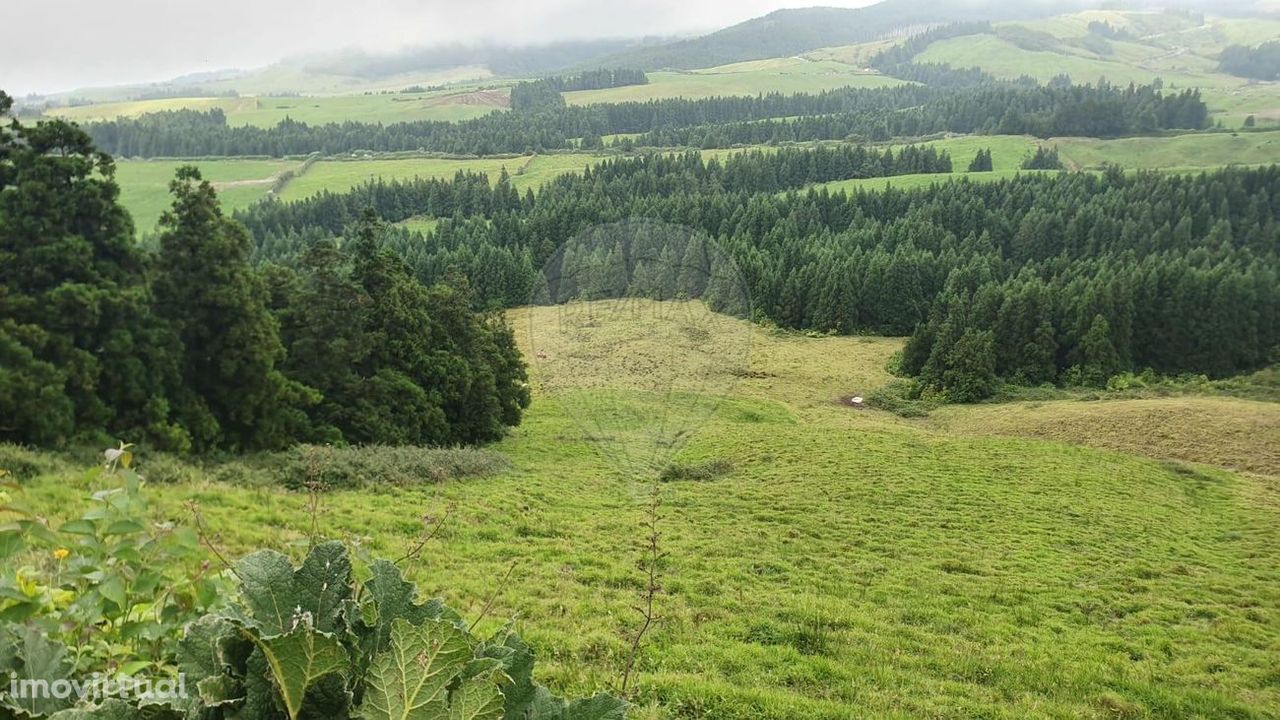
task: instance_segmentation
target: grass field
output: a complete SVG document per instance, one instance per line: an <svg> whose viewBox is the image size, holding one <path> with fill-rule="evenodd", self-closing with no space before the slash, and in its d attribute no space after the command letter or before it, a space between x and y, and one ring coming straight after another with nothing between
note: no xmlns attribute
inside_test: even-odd
<svg viewBox="0 0 1280 720"><path fill-rule="evenodd" d="M687 443L675 459L689 464L720 460L727 473L705 480L661 484L661 621L646 642L638 676L638 718L813 719L955 717L1011 718L1268 718L1280 708L1280 676L1274 663L1280 627L1280 505L1275 479L1067 444L1079 438L991 436L1002 407L981 407L924 425L835 403L837 396L865 392L889 379L882 368L901 341L881 338L811 338L725 324L705 337L730 339L736 358L749 340L749 371L731 375L669 344L684 331L654 318L700 316L638 302L625 312L608 303L575 311L595 325L565 323L558 308L511 314L522 347L546 350L547 359L532 359L535 400L523 424L495 448L508 455L514 469L494 477L406 489L325 494L317 519L322 534L350 539L371 553L398 556L420 531L419 517L453 503L455 513L410 572L428 594L443 596L469 619L494 595L482 633L514 615L539 654L538 675L557 689L583 694L617 682L642 585L637 565L646 480L625 474L609 459L621 451L650 452L666 400L643 367L656 357L670 377L710 377L716 393L705 416L678 415ZM152 488L159 518L184 519L183 502L196 500L227 552L240 553L262 544L298 551L310 528L306 494L204 480ZM1172 433L1205 438L1182 452L1189 461L1220 458L1214 439L1230 437L1240 453L1267 452L1269 438L1205 419L1275 417L1274 409L1226 399L1198 414L1168 413ZM27 499L57 517L75 513L86 488L78 472L30 480ZM556 375L552 366L569 353L599 362ZM1079 403L1071 410L1113 418L1117 404ZM629 432L592 434L598 423L626 423ZM1019 412L1060 415L1049 403Z"/></svg>
<svg viewBox="0 0 1280 720"><path fill-rule="evenodd" d="M264 197L271 188L276 175L287 170L300 167L301 161L279 160L214 159L181 161L167 160L121 161L116 164L117 180L121 188L121 202L133 217L137 231L143 233L153 231L162 212L168 209L172 201L168 186L179 166L190 164L198 166L204 178L213 182L225 210L229 211L247 206Z"/></svg>
<svg viewBox="0 0 1280 720"><path fill-rule="evenodd" d="M53 114L80 122L138 116L148 113L184 109L205 110L220 108L226 113L229 124L271 127L287 117L310 124L319 124L349 121L390 123L420 120L454 121L474 118L509 107L509 90L505 88L481 89L474 85L420 93L381 93L326 96L272 96L225 98L174 98L94 104L53 110Z"/></svg>
<svg viewBox="0 0 1280 720"><path fill-rule="evenodd" d="M1216 397L1182 397L1151 399L1109 400L1086 402L1077 400L946 407L932 413L925 424L968 433L1043 438L1153 457L1203 463L1280 477L1280 404Z"/></svg>
<svg viewBox="0 0 1280 720"><path fill-rule="evenodd" d="M999 23L995 34L958 37L935 43L915 58L922 62L944 62L960 67L980 67L1001 78L1015 78L1027 74L1043 82L1064 72L1076 82L1095 82L1102 76L1114 84L1150 83L1159 77L1169 89L1199 88L1211 112L1211 119L1228 127L1240 127L1250 114L1260 124L1280 123L1280 82L1253 83L1217 71L1218 55L1228 43L1252 45L1280 38L1280 20L1208 18L1202 26L1185 15L1161 12L1125 12L1110 10L1092 10L1045 19ZM1130 34L1130 39L1089 45L1089 22L1105 22ZM852 58L859 58L869 50L856 45L842 50Z"/></svg>
<svg viewBox="0 0 1280 720"><path fill-rule="evenodd" d="M426 233L434 230L439 223L439 219L428 216L416 216L397 223L397 226L405 228L415 232Z"/></svg>
<svg viewBox="0 0 1280 720"><path fill-rule="evenodd" d="M451 178L460 170L486 173L495 182L504 167L512 178L513 186L522 192L527 188L537 189L543 183L564 172L579 171L600 158L587 154L551 154L547 155L472 158L460 159L438 158L393 158L381 159L323 160L313 163L305 173L291 180L280 194L282 200L295 200L311 196L322 191L341 192L378 177L388 180L421 177Z"/></svg>
<svg viewBox="0 0 1280 720"><path fill-rule="evenodd" d="M1028 136L960 136L922 142L950 152L955 170L951 175L930 174L837 181L825 185L833 189L880 189L886 186L908 189L964 177L977 182L1010 178L1018 174L1021 161L1040 144L1056 146L1069 169L1098 169L1104 162L1118 164L1127 169L1159 169L1183 172L1226 165L1280 163L1280 131L1198 134L1158 138L1131 138L1108 140L1085 138L1056 138L1042 141ZM285 184L280 196L284 201L298 200L326 190L340 193L374 178L451 177L460 170L484 172L494 181L504 167L518 190L535 189L562 173L577 172L605 157L586 153L559 153L528 156L465 158L406 157L319 160ZM170 202L167 185L180 161L120 161L117 169L125 206L133 214L139 230L149 230ZM276 173L301 165L298 161L213 159L194 161L218 187L225 204L232 208L244 207L265 196ZM991 149L995 172L968 174L964 172L979 149ZM704 157L722 159L753 149L763 148L733 148L701 151Z"/></svg>
<svg viewBox="0 0 1280 720"><path fill-rule="evenodd" d="M1108 140L1085 138L1053 138L1043 144L1057 146L1063 162L1073 169L1101 167L1105 163L1117 164L1129 169L1205 168L1238 164L1253 165L1280 162L1280 132L1221 133L1176 136L1164 138L1127 138Z"/></svg>
<svg viewBox="0 0 1280 720"><path fill-rule="evenodd" d="M992 35L974 35L944 40L933 44L914 59L919 62L947 63L957 67L979 67L1000 78L1015 79L1026 74L1044 82L1066 72L1076 83L1093 83L1104 77L1113 84L1149 84L1160 76L1169 89L1183 89L1191 87L1237 87L1245 84L1243 80L1215 73L1197 73L1139 66L1131 63L1065 53L1024 49L1005 39Z"/></svg>
<svg viewBox="0 0 1280 720"><path fill-rule="evenodd" d="M878 87L900 84L904 81L875 74L864 73L858 67L831 60L813 60L802 58L778 58L769 60L751 61L686 72L649 72L649 84L565 93L566 103L577 105L613 102L638 101L675 97L698 98L733 95L753 95L772 92L792 93L815 92L848 86L861 87Z"/></svg>

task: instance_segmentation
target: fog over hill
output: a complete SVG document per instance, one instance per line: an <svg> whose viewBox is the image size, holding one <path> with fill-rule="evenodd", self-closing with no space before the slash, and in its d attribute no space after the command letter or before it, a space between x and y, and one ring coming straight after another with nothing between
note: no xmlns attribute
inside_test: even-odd
<svg viewBox="0 0 1280 720"><path fill-rule="evenodd" d="M556 0L517 10L494 11L493 0L419 8L399 0L387 0L353 14L350 8L324 0L303 10L288 2L253 8L251 26L219 17L184 14L181 25L140 32L165 14L145 0L94 22L77 23L55 34L14 35L0 73L0 85L12 94L53 93L97 101L135 98L171 90L215 94L328 93L337 91L333 82L308 82L316 77L341 79L342 92L370 90L369 82L381 79L427 84L495 75L507 79L603 65L647 69L694 69L747 60L786 56L821 48L865 42L954 21L1030 19L1106 5L1099 0L1012 1L1008 0L963 0L956 2L839 0L839 6L803 7L803 0L704 0L695 3L630 1L598 6L576 0ZM1176 5L1208 12L1264 13L1264 5L1254 0L1212 4L1200 0ZM17 21L43 27L55 24L50 4L16 7ZM1162 8L1169 3L1131 2L1127 9ZM244 16L222 5L217 11L231 18ZM93 16L102 11L86 2L83 12ZM262 33L262 27L288 28L282 32ZM93 38L78 36L93 27ZM137 23L122 22L136 14ZM229 0L232 7L247 0ZM469 72L444 72L467 67Z"/></svg>

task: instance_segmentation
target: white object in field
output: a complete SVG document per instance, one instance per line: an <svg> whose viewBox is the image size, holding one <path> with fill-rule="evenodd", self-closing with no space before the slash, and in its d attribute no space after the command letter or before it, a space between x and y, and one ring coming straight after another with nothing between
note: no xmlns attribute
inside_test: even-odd
<svg viewBox="0 0 1280 720"><path fill-rule="evenodd" d="M863 404L863 398L860 396L853 396L850 400L851 404L855 405L859 405Z"/></svg>

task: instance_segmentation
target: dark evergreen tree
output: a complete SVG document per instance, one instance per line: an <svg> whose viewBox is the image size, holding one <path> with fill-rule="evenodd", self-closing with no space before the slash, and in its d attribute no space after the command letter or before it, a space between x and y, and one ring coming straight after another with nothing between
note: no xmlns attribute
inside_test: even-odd
<svg viewBox="0 0 1280 720"><path fill-rule="evenodd" d="M992 159L990 149L980 149L973 160L968 167L968 172L989 172L993 170Z"/></svg>
<svg viewBox="0 0 1280 720"><path fill-rule="evenodd" d="M317 392L285 377L278 367L284 357L276 322L266 307L267 295L262 281L249 265L250 239L241 225L223 215L212 185L192 166L180 168L169 188L174 196L174 207L162 217L155 294L155 314L166 321L180 344L180 386L174 399L175 409L197 450L225 449L234 451L279 448L310 434L305 408L320 400Z"/></svg>
<svg viewBox="0 0 1280 720"><path fill-rule="evenodd" d="M1047 148L1043 146L1038 146L1035 153L1025 158L1020 166L1024 169L1051 170L1058 170L1064 168L1059 157L1057 147Z"/></svg>
<svg viewBox="0 0 1280 720"><path fill-rule="evenodd" d="M86 134L74 126L57 120L24 127L15 120L0 126L0 359L0 440L54 445L74 437L110 433L136 440L148 438L182 449L186 439L172 423L163 388L170 375L160 329L149 320L146 260L133 242L131 221L119 204L112 159L96 150ZM10 112L12 101L0 91L0 123Z"/></svg>

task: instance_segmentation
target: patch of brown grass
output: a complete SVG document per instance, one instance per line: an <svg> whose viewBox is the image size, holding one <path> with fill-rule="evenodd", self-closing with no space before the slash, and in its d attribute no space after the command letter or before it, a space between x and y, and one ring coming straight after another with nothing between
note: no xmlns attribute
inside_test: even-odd
<svg viewBox="0 0 1280 720"><path fill-rule="evenodd" d="M969 406L951 406L935 411L926 423L964 434L1036 437L1150 457L1196 462L1269 475L1280 475L1280 404L1222 397L1175 397L1131 400L1026 402Z"/></svg>

